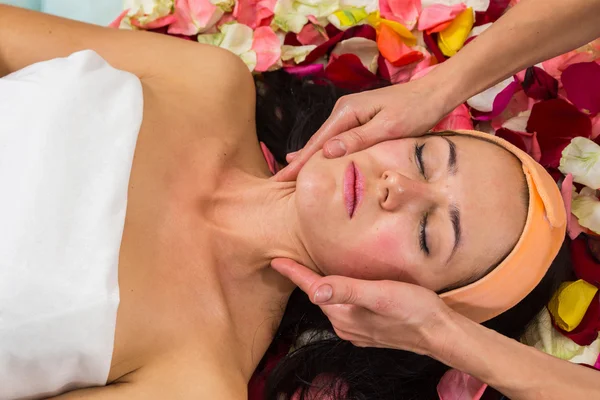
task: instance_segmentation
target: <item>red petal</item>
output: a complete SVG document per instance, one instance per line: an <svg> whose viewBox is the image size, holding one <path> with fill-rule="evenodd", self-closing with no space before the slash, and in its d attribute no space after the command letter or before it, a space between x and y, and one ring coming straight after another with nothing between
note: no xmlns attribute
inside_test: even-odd
<svg viewBox="0 0 600 400"><path fill-rule="evenodd" d="M557 97L558 93L558 81L540 68L534 66L534 67L527 68L522 86L528 96L537 100L549 100Z"/></svg>
<svg viewBox="0 0 600 400"><path fill-rule="evenodd" d="M555 325L555 328L562 334L581 346L587 346L589 345L598 338L598 332L600 329L600 306L599 293L596 293L581 322L573 331L569 332L563 331Z"/></svg>
<svg viewBox="0 0 600 400"><path fill-rule="evenodd" d="M557 167L560 159L562 150L567 146L572 138L578 136L589 137L591 133L591 121L589 117L582 113L575 107L566 101L561 99L553 99L537 103L533 106L532 111L527 124L527 131L532 133L536 132L542 155L540 162L544 167Z"/></svg>
<svg viewBox="0 0 600 400"><path fill-rule="evenodd" d="M581 110L592 115L594 115L600 112L600 65L595 62L585 62L571 65L565 69L561 76L561 80L566 91L568 99Z"/></svg>
<svg viewBox="0 0 600 400"><path fill-rule="evenodd" d="M510 0L491 0L487 10L484 12L476 12L475 26L483 25L487 23L494 22L505 12L508 7Z"/></svg>
<svg viewBox="0 0 600 400"><path fill-rule="evenodd" d="M437 38L431 37L433 36L427 33L428 32L423 32L423 38L425 43L427 47L435 57L436 58L438 63L440 63L446 60L446 58L439 48L437 42Z"/></svg>
<svg viewBox="0 0 600 400"><path fill-rule="evenodd" d="M570 243L570 245L573 269L577 278L582 279L600 288L600 265L594 257L587 242L590 240L598 240L581 236Z"/></svg>
<svg viewBox="0 0 600 400"><path fill-rule="evenodd" d="M499 137L504 139L515 146L524 151L527 152L527 148L524 141L522 136L516 132L506 128L502 128L497 130L495 134Z"/></svg>
<svg viewBox="0 0 600 400"><path fill-rule="evenodd" d="M379 78L364 67L358 56L351 54L344 54L337 56L333 56L325 70L325 78L329 80L337 86L344 89L359 90L370 88L379 82Z"/></svg>
<svg viewBox="0 0 600 400"><path fill-rule="evenodd" d="M372 40L376 40L376 32L374 28L369 25L362 25L353 27L345 31L341 31L329 24L326 28L326 32L329 37L329 39L314 49L301 64L302 65L311 64L319 58L329 53L335 46L338 42L354 37L361 37ZM329 27L333 27L333 29Z"/></svg>

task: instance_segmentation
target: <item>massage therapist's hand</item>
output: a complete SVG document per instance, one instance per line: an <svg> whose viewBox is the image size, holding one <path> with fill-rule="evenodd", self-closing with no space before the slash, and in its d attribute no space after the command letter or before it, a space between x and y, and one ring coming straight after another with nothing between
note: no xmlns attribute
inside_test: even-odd
<svg viewBox="0 0 600 400"><path fill-rule="evenodd" d="M302 150L288 155L289 164L274 177L279 181L291 181L296 179L299 171L310 157L323 148L325 157L334 158L359 151L386 140L422 135L435 125L444 115L445 109L437 103L441 100L437 86L434 81L426 77L407 83L344 96L337 102L330 116L320 129L314 134Z"/></svg>
<svg viewBox="0 0 600 400"><path fill-rule="evenodd" d="M429 354L439 347L445 333L444 327L452 312L434 292L419 286L395 281L365 281L339 276L322 277L311 270L289 259L274 259L271 264L273 268L299 286L309 297L312 302L320 307L330 320L338 336L360 347L376 347L406 350L421 354Z"/></svg>

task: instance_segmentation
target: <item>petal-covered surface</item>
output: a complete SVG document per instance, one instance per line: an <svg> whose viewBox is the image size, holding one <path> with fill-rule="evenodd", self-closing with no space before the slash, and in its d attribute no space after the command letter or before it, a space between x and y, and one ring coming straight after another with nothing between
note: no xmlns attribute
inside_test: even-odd
<svg viewBox="0 0 600 400"><path fill-rule="evenodd" d="M426 30L434 28L437 26L450 22L466 9L466 5L463 3L459 3L454 5L449 6L441 4L435 4L424 9L419 18L418 25L418 30Z"/></svg>
<svg viewBox="0 0 600 400"><path fill-rule="evenodd" d="M483 395L488 385L471 376L458 370L452 369L446 372L438 384L437 389L438 395L440 400L479 400Z"/></svg>
<svg viewBox="0 0 600 400"><path fill-rule="evenodd" d="M567 94L568 99L584 113L594 115L600 112L600 65L595 62L586 62L571 65L565 69L561 76L563 85Z"/></svg>
<svg viewBox="0 0 600 400"><path fill-rule="evenodd" d="M339 42L330 55L353 54L355 55L360 59L363 66L373 73L376 73L377 69L377 62L379 55L377 44L375 41L360 37L355 37Z"/></svg>
<svg viewBox="0 0 600 400"><path fill-rule="evenodd" d="M572 331L579 325L587 311L598 290L599 289L583 280L579 280L574 282L567 282L563 283L553 297L548 305L548 309L553 317L555 324L563 330L568 332Z"/></svg>
<svg viewBox="0 0 600 400"><path fill-rule="evenodd" d="M562 156L560 160L559 170L564 174L571 174L575 182L579 183L594 189L600 189L600 146L591 140L584 137L574 137L569 144L562 152Z"/></svg>
<svg viewBox="0 0 600 400"><path fill-rule="evenodd" d="M438 40L438 45L441 50L446 56L450 57L456 54L463 46L474 24L474 16L472 8L467 8L456 17L448 27L439 33Z"/></svg>

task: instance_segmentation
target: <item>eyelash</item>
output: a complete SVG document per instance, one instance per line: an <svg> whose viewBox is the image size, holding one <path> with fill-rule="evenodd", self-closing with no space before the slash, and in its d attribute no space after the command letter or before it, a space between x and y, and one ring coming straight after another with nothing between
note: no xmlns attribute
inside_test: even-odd
<svg viewBox="0 0 600 400"><path fill-rule="evenodd" d="M427 244L426 229L427 224L428 214L426 214L421 222L420 227L419 237L420 245L421 250L425 252L427 256L428 255L430 254L430 251Z"/></svg>
<svg viewBox="0 0 600 400"><path fill-rule="evenodd" d="M424 147L425 147L425 143L421 145L415 144L415 157L417 166L422 176L426 179L427 179L425 172L425 170L422 156Z"/></svg>
<svg viewBox="0 0 600 400"><path fill-rule="evenodd" d="M425 214L420 224L419 235L420 248L427 255L431 254L427 244L426 228L427 224L428 214ZM420 144L422 145L415 144L415 158L417 166L420 172L424 179L427 179L425 172L423 160L422 155L425 144Z"/></svg>

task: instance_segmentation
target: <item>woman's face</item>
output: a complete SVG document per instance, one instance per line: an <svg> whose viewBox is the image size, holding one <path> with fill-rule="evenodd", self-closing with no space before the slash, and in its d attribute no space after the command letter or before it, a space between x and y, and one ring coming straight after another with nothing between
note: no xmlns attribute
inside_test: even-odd
<svg viewBox="0 0 600 400"><path fill-rule="evenodd" d="M488 269L500 261L511 251L523 230L527 212L524 194L526 185L520 162L509 152L493 144L472 137L458 136L430 136L389 141L338 159L325 159L321 151L312 157L300 172L297 180L296 203L298 209L300 234L309 254L324 274L376 280L394 280L415 283L436 291L465 285L485 275Z"/></svg>

